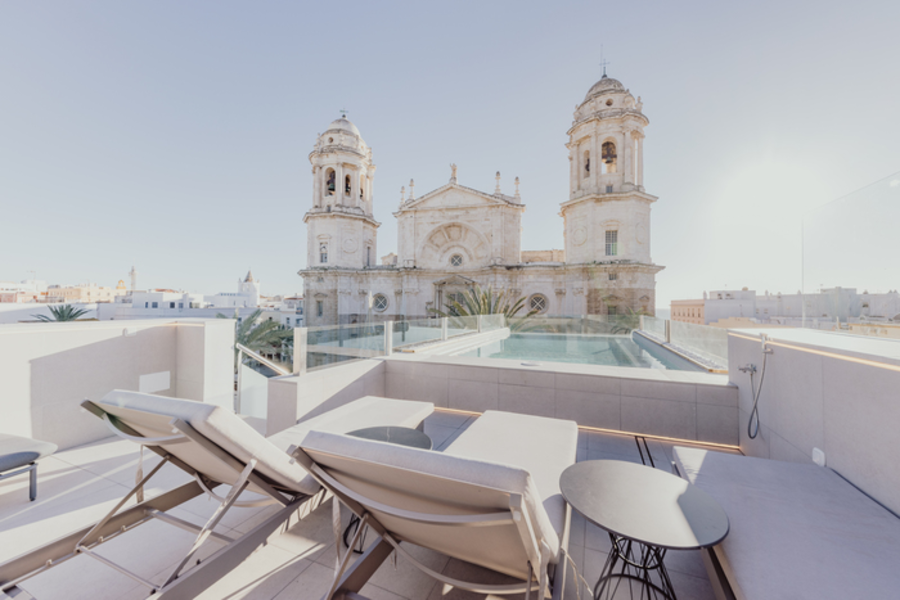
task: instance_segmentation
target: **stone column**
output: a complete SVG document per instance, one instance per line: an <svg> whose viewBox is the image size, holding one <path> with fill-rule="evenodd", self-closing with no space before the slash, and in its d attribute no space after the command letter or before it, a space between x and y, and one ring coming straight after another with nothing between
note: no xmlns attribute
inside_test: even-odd
<svg viewBox="0 0 900 600"><path fill-rule="evenodd" d="M644 168L643 163L643 136L639 136L636 140L637 146L637 178L636 185L643 187L643 172Z"/></svg>
<svg viewBox="0 0 900 600"><path fill-rule="evenodd" d="M321 168L318 166L313 166L313 207L321 207L321 187L322 189L321 180Z"/></svg>
<svg viewBox="0 0 900 600"><path fill-rule="evenodd" d="M574 150L570 148L569 156L570 166L570 200L574 193L578 188L577 172L578 168L578 162L577 149Z"/></svg>
<svg viewBox="0 0 900 600"><path fill-rule="evenodd" d="M335 166L336 181L335 182L335 205L344 205L344 188L345 190L343 163L341 163Z"/></svg>
<svg viewBox="0 0 900 600"><path fill-rule="evenodd" d="M619 153L623 160L622 161L623 183L629 183L634 184L635 180L633 167L634 143L634 139L630 130L626 130L624 133L624 143L622 151Z"/></svg>
<svg viewBox="0 0 900 600"><path fill-rule="evenodd" d="M600 176L602 172L602 161L600 149L601 144L599 140L600 135L595 125L594 130L591 136L590 149L591 171L589 180L593 187L595 192L599 193L603 191L600 187Z"/></svg>

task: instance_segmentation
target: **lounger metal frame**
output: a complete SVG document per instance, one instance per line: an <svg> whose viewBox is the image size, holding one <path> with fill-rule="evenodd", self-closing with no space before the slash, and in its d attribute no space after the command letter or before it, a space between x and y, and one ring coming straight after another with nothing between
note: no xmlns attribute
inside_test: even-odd
<svg viewBox="0 0 900 600"><path fill-rule="evenodd" d="M29 495L30 501L34 501L36 499L37 491L37 462L32 462L23 467L16 467L16 470L0 473L0 480L29 472Z"/></svg>
<svg viewBox="0 0 900 600"><path fill-rule="evenodd" d="M102 419L116 435L147 447L163 458L160 463L136 484L108 514L94 525L72 533L0 565L0 595L14 596L21 591L18 584L78 555L88 556L120 572L148 589L154 600L176 600L193 598L221 578L271 537L289 528L293 518L301 518L300 509L305 514L320 505L326 495L324 490L312 496L278 490L272 481L256 469L256 459L244 464L180 419L172 419L173 435L154 438L145 437L93 402L85 400L81 407ZM197 534L193 543L161 586L150 581L96 552L98 546L154 519ZM237 478L224 498L212 491L220 485L167 451L166 446L193 442L234 472ZM257 506L271 503L280 504L282 508L240 538L234 539L215 532L214 528L231 508L238 506ZM167 463L172 463L194 477L194 481L124 510L120 510L133 497L142 498L143 486ZM169 510L205 492L220 504L202 527L167 514ZM222 548L190 569L184 569L207 540L225 544ZM240 502L236 499L251 483L268 496L261 501Z"/></svg>
<svg viewBox="0 0 900 600"><path fill-rule="evenodd" d="M342 559L339 554L332 585L324 600L341 599L363 599L358 593L392 551L396 551L417 568L431 577L453 587L481 594L508 595L526 593L526 600L530 600L532 591L538 590L538 598L550 597L554 600L560 600L565 588L566 570L563 558L568 546L571 509L566 503L565 527L560 540L560 551L557 557L555 574L549 573L552 554L545 542L538 543L532 517L524 503L522 495L497 490L509 497L509 509L493 513L458 515L419 513L383 504L365 497L339 482L322 468L302 448L292 447L289 452L322 486L334 495L334 510L339 511L341 502L360 518L360 524ZM505 585L482 584L455 579L433 570L423 564L401 546L400 541L376 519L369 509L409 521L448 527L486 527L515 524L521 537L528 560L527 569L529 579L520 583ZM366 525L381 537L372 543L354 565L348 569L349 559ZM335 523L336 547L340 548L339 513L334 515ZM475 485L461 480L459 485Z"/></svg>

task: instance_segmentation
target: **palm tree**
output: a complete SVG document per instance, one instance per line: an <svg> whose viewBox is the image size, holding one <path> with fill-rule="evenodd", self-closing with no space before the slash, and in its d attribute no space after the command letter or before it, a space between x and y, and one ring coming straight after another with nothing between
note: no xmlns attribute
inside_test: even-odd
<svg viewBox="0 0 900 600"><path fill-rule="evenodd" d="M526 300L524 296L514 300L506 291L494 292L492 287L483 288L478 285L462 293L462 302L456 297L444 305L446 310L436 309L429 309L432 313L452 319L457 319L458 326L462 326L461 318L478 315L484 315L503 314L511 330L517 330L522 328L525 320L538 313L538 310L532 310L520 317L515 316L524 308Z"/></svg>
<svg viewBox="0 0 900 600"><path fill-rule="evenodd" d="M48 322L74 321L89 312L87 309L79 308L66 304L59 306L49 306L51 316L45 315L32 315L41 321Z"/></svg>
<svg viewBox="0 0 900 600"><path fill-rule="evenodd" d="M283 343L293 340L293 329L283 329L279 323L271 320L260 320L262 313L262 309L257 309L240 323L236 325L235 342L259 354L271 352L275 349L281 352ZM232 318L237 319L238 313L236 309L234 317L228 317L221 313L217 314L217 318ZM237 346L234 353L238 353Z"/></svg>
<svg viewBox="0 0 900 600"><path fill-rule="evenodd" d="M649 314L642 308L636 311L630 307L626 307L627 313L623 315L615 315L610 320L610 325L612 325L612 334L630 334L632 331L640 328L640 317L644 315L649 316Z"/></svg>

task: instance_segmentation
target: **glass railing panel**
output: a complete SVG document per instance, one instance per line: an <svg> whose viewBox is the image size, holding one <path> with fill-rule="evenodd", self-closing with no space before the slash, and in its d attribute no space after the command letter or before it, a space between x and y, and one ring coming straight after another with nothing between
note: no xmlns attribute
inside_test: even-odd
<svg viewBox="0 0 900 600"><path fill-rule="evenodd" d="M397 348L410 345L439 340L442 338L442 328L441 319L437 318L432 318L428 319L420 319L395 322L393 326L393 347Z"/></svg>
<svg viewBox="0 0 900 600"><path fill-rule="evenodd" d="M717 364L723 366L727 365L728 352L727 329L693 324L676 321L670 321L670 342L676 346L683 348Z"/></svg>
<svg viewBox="0 0 900 600"><path fill-rule="evenodd" d="M369 323L367 324L354 324L307 328L307 342L306 346L307 360L307 368L319 367L344 361L385 356L385 336L383 323Z"/></svg>
<svg viewBox="0 0 900 600"><path fill-rule="evenodd" d="M660 318L648 316L643 316L641 329L646 332L664 341L666 337L666 320Z"/></svg>
<svg viewBox="0 0 900 600"><path fill-rule="evenodd" d="M448 317L448 338L466 334L474 333L478 331L478 324L479 316L464 316L460 317ZM483 315L482 318L488 317L491 315Z"/></svg>

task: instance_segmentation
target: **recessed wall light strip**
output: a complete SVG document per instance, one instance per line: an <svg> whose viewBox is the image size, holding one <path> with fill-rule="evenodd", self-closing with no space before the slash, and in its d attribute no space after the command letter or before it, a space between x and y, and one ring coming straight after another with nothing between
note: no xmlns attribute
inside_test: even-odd
<svg viewBox="0 0 900 600"><path fill-rule="evenodd" d="M900 372L900 365L896 365L862 358L799 346L769 339L765 342L767 346L780 347L817 355L853 363L860 364L897 372ZM756 342L764 341L760 338L751 337L733 333L728 333L729 336Z"/></svg>

